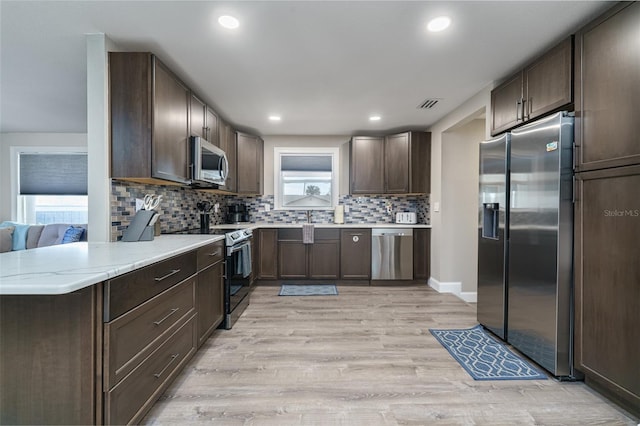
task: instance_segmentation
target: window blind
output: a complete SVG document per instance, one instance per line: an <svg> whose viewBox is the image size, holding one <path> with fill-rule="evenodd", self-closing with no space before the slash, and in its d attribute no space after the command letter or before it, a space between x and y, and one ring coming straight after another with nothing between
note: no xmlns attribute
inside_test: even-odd
<svg viewBox="0 0 640 426"><path fill-rule="evenodd" d="M281 155L281 171L325 171L332 172L332 157L327 155Z"/></svg>
<svg viewBox="0 0 640 426"><path fill-rule="evenodd" d="M59 154L49 153L45 154L31 153L22 153L19 162L20 173L19 190L21 195L87 195L87 153Z"/></svg>

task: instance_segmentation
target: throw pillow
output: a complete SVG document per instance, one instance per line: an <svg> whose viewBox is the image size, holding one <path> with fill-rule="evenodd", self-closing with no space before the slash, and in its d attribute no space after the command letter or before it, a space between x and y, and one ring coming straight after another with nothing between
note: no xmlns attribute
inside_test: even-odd
<svg viewBox="0 0 640 426"><path fill-rule="evenodd" d="M13 243L12 238L15 227L11 226L12 227L4 227L0 228L0 253L8 252L12 250Z"/></svg>
<svg viewBox="0 0 640 426"><path fill-rule="evenodd" d="M80 241L81 238L84 231L84 229L82 228L76 228L72 226L70 226L65 232L65 233L61 242L61 244L71 243Z"/></svg>
<svg viewBox="0 0 640 426"><path fill-rule="evenodd" d="M0 223L0 227L7 227L11 226L15 227L13 234L12 246L12 250L22 250L26 249L26 245L27 235L30 225L9 221L5 221Z"/></svg>

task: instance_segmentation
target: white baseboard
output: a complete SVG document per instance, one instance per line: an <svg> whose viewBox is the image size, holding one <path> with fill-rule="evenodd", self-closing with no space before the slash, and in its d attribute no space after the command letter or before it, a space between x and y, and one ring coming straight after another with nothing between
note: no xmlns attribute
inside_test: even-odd
<svg viewBox="0 0 640 426"><path fill-rule="evenodd" d="M461 289L462 285L461 282L440 282L431 276L428 281L428 285L440 293L449 293L453 294L462 300L468 303L477 303L477 292L462 292Z"/></svg>

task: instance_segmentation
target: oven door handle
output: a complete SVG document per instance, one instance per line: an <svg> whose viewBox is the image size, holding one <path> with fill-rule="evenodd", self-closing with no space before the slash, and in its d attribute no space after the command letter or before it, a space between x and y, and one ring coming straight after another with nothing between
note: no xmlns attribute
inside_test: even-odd
<svg viewBox="0 0 640 426"><path fill-rule="evenodd" d="M250 242L249 241L245 243L237 246L235 246L229 247L227 250L227 256L228 256L241 250L245 247L248 246L250 246Z"/></svg>

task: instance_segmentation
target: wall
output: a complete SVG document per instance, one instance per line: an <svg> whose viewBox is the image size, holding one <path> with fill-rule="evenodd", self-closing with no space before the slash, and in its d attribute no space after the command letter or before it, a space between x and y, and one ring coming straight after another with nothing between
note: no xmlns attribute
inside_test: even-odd
<svg viewBox="0 0 640 426"><path fill-rule="evenodd" d="M339 164L340 178L339 195L349 194L349 144L350 136L338 135L336 136L267 136L263 137L264 141L264 195L274 195L274 147L278 147L287 148L291 147L298 148L323 147L340 147L339 157L340 155Z"/></svg>
<svg viewBox="0 0 640 426"><path fill-rule="evenodd" d="M447 226L447 236L442 243L442 255L448 259L455 259L455 262L446 262L441 265L442 279L447 281L461 282L461 293L477 293L477 248L478 216L477 199L478 201L479 161L478 150L479 142L484 139L485 119L476 119L468 123L443 133L442 156L442 194L441 213L455 226Z"/></svg>
<svg viewBox="0 0 640 426"><path fill-rule="evenodd" d="M443 151L443 145L447 140L447 133L459 128L475 119L483 113L490 117L490 94L493 84L486 87L452 112L428 129L431 133L432 155L431 173L430 222L432 226L431 239L431 272L430 285L440 291L452 292L469 301L474 301L476 289L470 284L464 291L472 294L462 294L462 288L463 274L458 274L456 267L459 257L448 248L448 239L456 235L458 225L454 218L447 216L446 212L451 210L448 205L449 200L442 194L449 193L451 187L446 183L449 178L445 170L447 159L443 155L447 154L448 148ZM476 234L461 237L459 244L477 246ZM475 211L478 197L464 201L468 209ZM486 121L484 133L478 141L490 137L490 130Z"/></svg>
<svg viewBox="0 0 640 426"><path fill-rule="evenodd" d="M0 136L0 220L16 220L16 198L17 194L12 187L15 183L16 178L12 176L11 157L11 147L81 147L86 150L87 146L87 135L78 133L2 133Z"/></svg>

